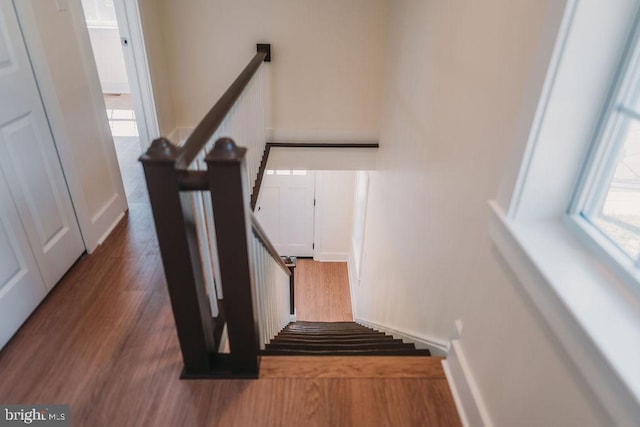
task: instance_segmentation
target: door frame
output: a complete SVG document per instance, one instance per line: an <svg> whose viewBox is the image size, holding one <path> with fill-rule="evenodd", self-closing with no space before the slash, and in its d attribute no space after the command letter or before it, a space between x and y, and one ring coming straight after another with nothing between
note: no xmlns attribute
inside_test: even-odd
<svg viewBox="0 0 640 427"><path fill-rule="evenodd" d="M142 115L136 113L141 149L143 153L150 145L152 140L160 137L160 130L156 110L150 71L147 57L139 5L139 1L113 0L121 39L126 38L129 43L128 48L123 49L126 70L135 108L141 111Z"/></svg>

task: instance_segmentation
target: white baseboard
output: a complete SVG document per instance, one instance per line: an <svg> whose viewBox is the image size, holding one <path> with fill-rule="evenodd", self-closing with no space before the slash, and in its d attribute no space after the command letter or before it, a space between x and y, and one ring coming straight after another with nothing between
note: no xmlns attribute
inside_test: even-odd
<svg viewBox="0 0 640 427"><path fill-rule="evenodd" d="M85 246L89 254L93 253L97 247L103 243L123 217L128 208L126 199L124 194L115 193L103 207L92 217L87 229L83 229L83 238L85 241Z"/></svg>
<svg viewBox="0 0 640 427"><path fill-rule="evenodd" d="M348 273L349 288L351 301L352 313L353 318L355 319L359 317L357 307L357 300L356 296L357 294L356 290L360 283L360 280L356 271L354 258L353 251L352 247L348 255L347 267Z"/></svg>
<svg viewBox="0 0 640 427"><path fill-rule="evenodd" d="M348 262L348 253L336 252L323 252L321 253L314 254L313 261L326 262Z"/></svg>
<svg viewBox="0 0 640 427"><path fill-rule="evenodd" d="M447 344L439 340L430 337L403 332L385 325L384 325L360 318L354 315L354 321L364 326L370 327L393 336L394 338L398 338L408 342L414 343L418 349L430 349L432 356L439 356L443 357L447 356Z"/></svg>
<svg viewBox="0 0 640 427"><path fill-rule="evenodd" d="M102 93L105 94L130 94L131 90L128 82L121 82L109 81L107 82L101 81Z"/></svg>
<svg viewBox="0 0 640 427"><path fill-rule="evenodd" d="M489 416L474 379L471 373L461 346L459 340L451 340L449 351L447 357L443 362L444 371L462 422L465 427L469 427L482 426L491 427L492 423Z"/></svg>
<svg viewBox="0 0 640 427"><path fill-rule="evenodd" d="M179 133L178 128L176 128L168 134L166 135L162 135L170 141L174 143L178 144L179 140Z"/></svg>

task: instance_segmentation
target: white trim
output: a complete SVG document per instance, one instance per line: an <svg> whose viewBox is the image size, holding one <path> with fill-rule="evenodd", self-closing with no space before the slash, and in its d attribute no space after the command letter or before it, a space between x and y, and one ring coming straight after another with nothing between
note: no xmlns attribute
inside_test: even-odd
<svg viewBox="0 0 640 427"><path fill-rule="evenodd" d="M347 262L349 258L349 254L345 252L320 252L314 251L313 257L314 261L325 262Z"/></svg>
<svg viewBox="0 0 640 427"><path fill-rule="evenodd" d="M193 131L195 129L192 127L178 127L165 136L173 143L179 146L183 144Z"/></svg>
<svg viewBox="0 0 640 427"><path fill-rule="evenodd" d="M151 78L146 52L138 1L114 0L114 4L119 26L120 36L128 38L129 46L123 50L128 77L137 117L143 120L138 119L138 128L142 152L147 149L152 140L159 137L160 133Z"/></svg>
<svg viewBox="0 0 640 427"><path fill-rule="evenodd" d="M455 404L464 427L481 426L491 427L493 424L476 383L472 375L464 352L459 340L455 339L451 341L450 348L447 359L442 362L446 378L453 396Z"/></svg>
<svg viewBox="0 0 640 427"><path fill-rule="evenodd" d="M176 128L171 131L171 132L163 136L166 138L170 141L174 143L178 144L178 128Z"/></svg>
<svg viewBox="0 0 640 427"><path fill-rule="evenodd" d="M125 215L125 212L122 212L114 221L108 228L105 232L98 240L98 245L101 245L111 233Z"/></svg>
<svg viewBox="0 0 640 427"><path fill-rule="evenodd" d="M379 138L379 132L376 130L316 130L294 129L267 129L267 142L288 142L292 143L311 142L352 143L364 143L377 142Z"/></svg>
<svg viewBox="0 0 640 427"><path fill-rule="evenodd" d="M128 83L111 81L109 82L103 81L101 83L103 94L121 94L130 93L130 88Z"/></svg>
<svg viewBox="0 0 640 427"><path fill-rule="evenodd" d="M512 271L555 337L558 344L597 397L604 410L608 412L616 425L634 425L640 417L640 371L636 358L640 352L640 317L635 299L625 292L625 286L617 276L611 273L601 260L576 238L561 220L549 221L516 221L509 219L495 202L490 202L492 213L490 235L499 253ZM611 327L604 323L604 319L612 323Z"/></svg>
<svg viewBox="0 0 640 427"><path fill-rule="evenodd" d="M547 112L547 109L552 97L554 87L570 33L576 10L577 0L568 0L558 32L557 40L555 44L544 82L540 97L536 100L537 108L535 114L528 136L522 161L515 184L507 213L509 217L515 217L518 212L533 158L536 144L539 138Z"/></svg>
<svg viewBox="0 0 640 427"><path fill-rule="evenodd" d="M423 334L403 332L389 326L381 324L358 317L354 313L354 320L355 322L364 326L370 327L393 336L394 338L409 342L414 343L418 349L429 349L433 356L447 356L447 343L435 338L429 337Z"/></svg>
<svg viewBox="0 0 640 427"><path fill-rule="evenodd" d="M359 317L358 313L357 304L357 292L356 288L360 286L360 280L355 269L355 263L354 258L353 249L352 247L348 255L347 265L349 286L350 296L351 299L352 315L354 319Z"/></svg>

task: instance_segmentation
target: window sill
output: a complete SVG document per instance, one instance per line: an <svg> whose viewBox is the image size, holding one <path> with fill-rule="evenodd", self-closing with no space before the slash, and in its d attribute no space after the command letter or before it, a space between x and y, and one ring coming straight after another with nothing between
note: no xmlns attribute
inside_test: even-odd
<svg viewBox="0 0 640 427"><path fill-rule="evenodd" d="M636 296L628 290L628 286L573 234L561 220L548 220L526 221L507 218L500 206L493 200L490 204L492 211L490 230L491 238L497 250L518 279L524 290L549 326L573 363L609 412L617 425L634 425L640 417L640 305Z"/></svg>

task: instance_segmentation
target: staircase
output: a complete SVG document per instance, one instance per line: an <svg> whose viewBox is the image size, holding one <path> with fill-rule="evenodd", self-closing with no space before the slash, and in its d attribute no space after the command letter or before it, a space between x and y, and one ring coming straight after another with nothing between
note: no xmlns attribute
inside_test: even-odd
<svg viewBox="0 0 640 427"><path fill-rule="evenodd" d="M263 355L316 355L393 356L430 356L429 350L423 349L416 349L414 344L409 344L386 334L353 322L307 322L300 321L288 324L265 348L262 352Z"/></svg>

